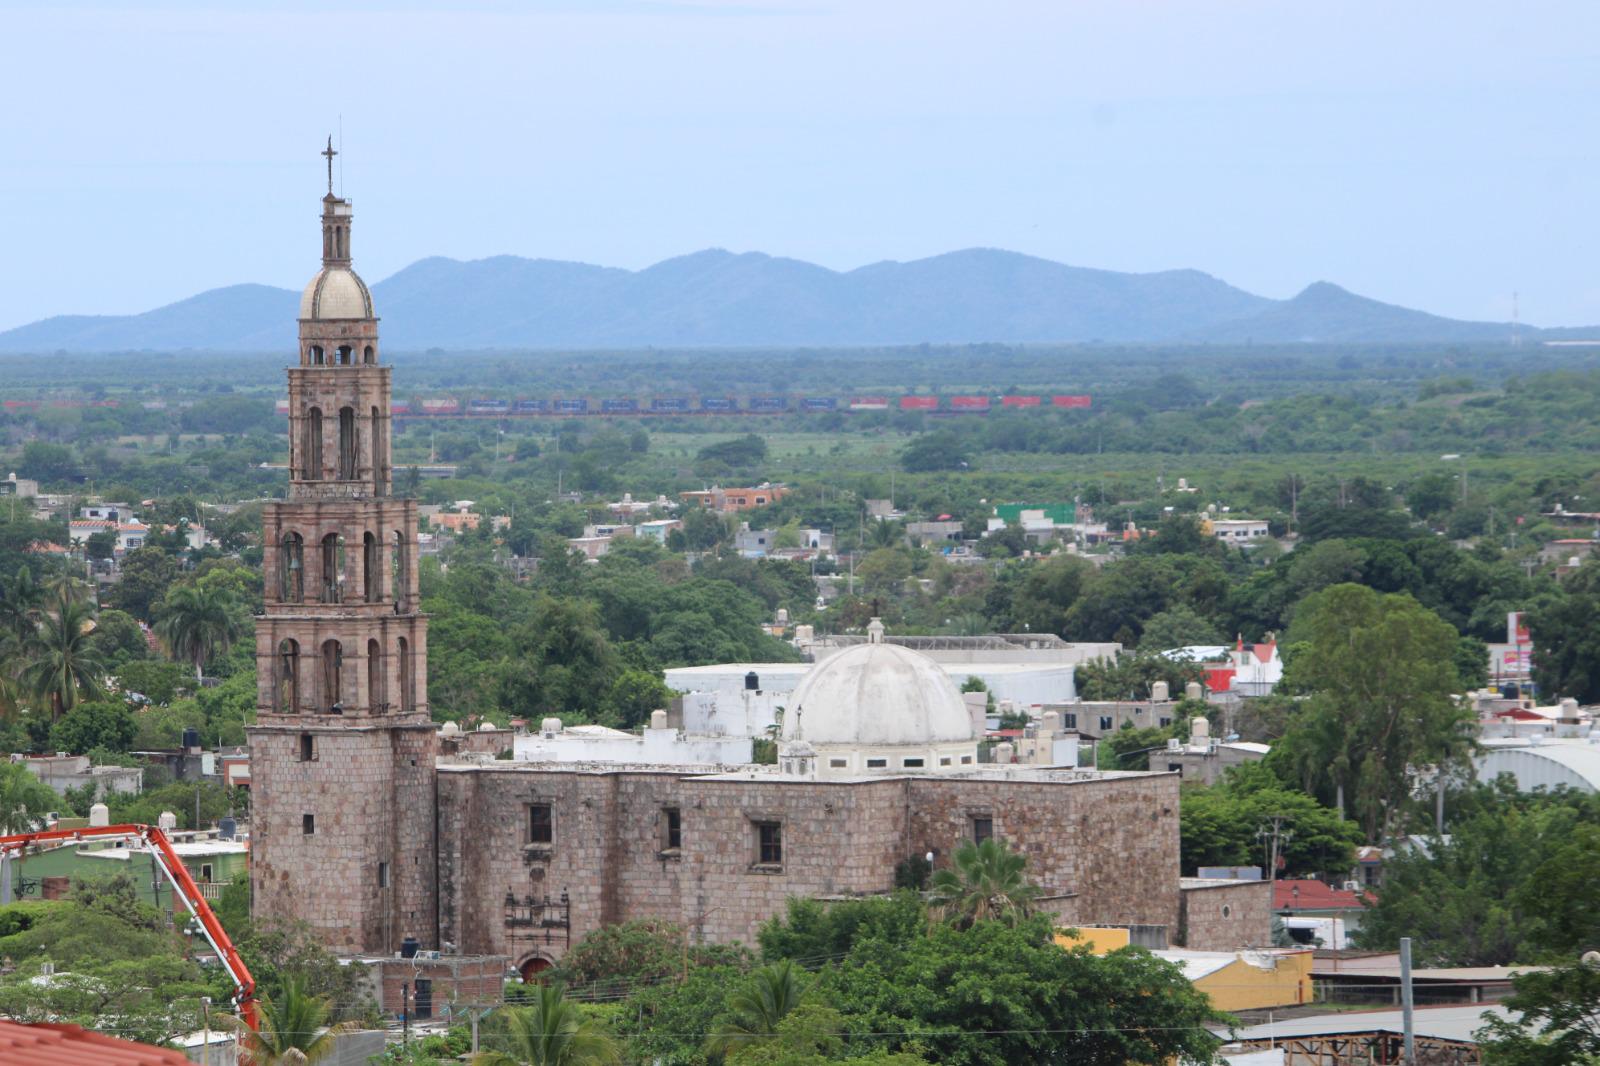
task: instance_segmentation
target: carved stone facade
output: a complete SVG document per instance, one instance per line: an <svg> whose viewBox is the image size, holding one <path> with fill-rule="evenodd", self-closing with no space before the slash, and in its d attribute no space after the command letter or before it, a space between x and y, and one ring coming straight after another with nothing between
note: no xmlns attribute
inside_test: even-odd
<svg viewBox="0 0 1600 1066"><path fill-rule="evenodd" d="M391 952L409 935L435 941L432 781L438 745L426 694L426 619L417 612L417 514L415 501L390 496L390 368L378 364L377 322L366 287L349 267L350 204L330 192L323 202L323 268L308 286L301 305L299 365L289 368L291 478L287 500L267 505L264 516L265 607L255 629L258 676L257 724L250 730L253 788L258 798L252 826L252 893L258 915L305 919L323 933L329 946L344 952Z"/></svg>
<svg viewBox="0 0 1600 1066"><path fill-rule="evenodd" d="M446 761L438 772L440 936L465 952L507 954L520 964L559 958L571 943L604 924L644 917L663 917L712 942L750 941L760 923L782 911L789 896L833 898L891 891L897 863L932 852L942 863L962 841L991 832L1028 855L1030 876L1044 891L1043 904L1067 922L1162 925L1175 937L1178 923L1178 777L1166 774L1107 777L1037 770L952 777L810 780L759 772L707 775L652 768L581 768ZM567 905L546 915L547 924L530 928L507 924L506 895Z"/></svg>

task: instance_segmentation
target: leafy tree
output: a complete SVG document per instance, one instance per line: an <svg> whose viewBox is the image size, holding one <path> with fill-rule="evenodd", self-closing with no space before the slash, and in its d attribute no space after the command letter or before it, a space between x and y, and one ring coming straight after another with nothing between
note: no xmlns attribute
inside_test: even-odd
<svg viewBox="0 0 1600 1066"><path fill-rule="evenodd" d="M112 598L115 605L141 621L152 622L155 608L165 599L169 588L178 576L178 564L171 556L153 547L141 547L127 553L122 562L120 579L113 589Z"/></svg>
<svg viewBox="0 0 1600 1066"><path fill-rule="evenodd" d="M1459 681L1453 661L1458 635L1453 628L1406 593L1383 595L1363 586L1344 584L1317 593L1300 608L1291 638L1306 645L1290 659L1286 681L1293 687L1313 694L1284 740L1285 754L1309 788L1331 786L1338 810L1350 802L1370 843L1378 839L1411 791L1418 770L1461 759L1471 747L1463 731L1469 715L1453 697Z"/></svg>
<svg viewBox="0 0 1600 1066"><path fill-rule="evenodd" d="M1571 908L1570 898L1560 895L1600 867L1600 804L1595 798L1564 791L1538 795L1520 795L1508 780L1455 795L1446 808L1458 811L1448 828L1448 839L1430 837L1386 860L1384 889L1364 917L1357 941L1364 947L1391 950L1402 936L1411 936L1421 950L1420 965L1474 966L1566 960L1585 948L1600 946L1600 930L1584 908Z"/></svg>
<svg viewBox="0 0 1600 1066"><path fill-rule="evenodd" d="M766 440L757 434L748 434L741 437L706 445L696 453L697 467L707 464L720 464L725 467L736 469L756 466L767 458L768 448Z"/></svg>
<svg viewBox="0 0 1600 1066"><path fill-rule="evenodd" d="M1026 918L1039 890L1025 879L1026 858L992 836L980 843L964 842L953 855L953 866L935 871L931 880L930 901L940 916L961 926L969 926L978 921L998 921L1013 925Z"/></svg>
<svg viewBox="0 0 1600 1066"><path fill-rule="evenodd" d="M830 1006L803 1000L778 1023L771 1039L746 1046L729 1057L732 1066L920 1066L930 1061L914 1051L888 1052L880 1048L858 1055L850 1053L843 1035L847 1023L844 1015Z"/></svg>
<svg viewBox="0 0 1600 1066"><path fill-rule="evenodd" d="M912 573L911 559L905 551L895 548L878 548L868 553L856 566L855 574L868 591L885 593L895 591Z"/></svg>
<svg viewBox="0 0 1600 1066"><path fill-rule="evenodd" d="M555 978L573 990L616 983L630 985L645 983L680 974L689 966L739 964L745 960L746 954L742 948L689 943L687 930L660 919L640 919L600 927L589 933L563 957L555 972Z"/></svg>
<svg viewBox="0 0 1600 1066"><path fill-rule="evenodd" d="M1219 645L1225 643L1226 638L1216 623L1184 604L1178 604L1151 617L1145 622L1139 645L1141 651L1157 652L1197 645Z"/></svg>
<svg viewBox="0 0 1600 1066"><path fill-rule="evenodd" d="M333 1054L338 1037L357 1028L353 1022L330 1023L330 1005L327 1000L311 994L302 979L290 978L277 995L259 1000L259 1028L252 1029L231 1015L217 1015L218 1024L233 1031L243 1054L253 1066L311 1066Z"/></svg>
<svg viewBox="0 0 1600 1066"><path fill-rule="evenodd" d="M1176 1059L1209 1062L1219 1042L1204 1026L1223 1019L1174 965L1135 948L1096 958L1085 949L1064 950L1052 942L1053 926L1048 916L1037 916L1013 926L982 920L963 930L950 923L935 923L925 935L894 943L869 938L858 941L844 960L824 967L817 977L816 993L843 1009L851 1046L912 1049L948 1066L1005 1066L1025 1062L1067 1062L1089 1066L1126 1066L1131 1063L1160 1064Z"/></svg>
<svg viewBox="0 0 1600 1066"><path fill-rule="evenodd" d="M1079 697L1085 700L1149 700L1154 682L1165 681L1169 687L1169 694L1182 693L1190 681L1200 681L1205 674L1200 664L1140 652L1123 654L1114 659L1094 659L1076 667L1076 686Z"/></svg>
<svg viewBox="0 0 1600 1066"><path fill-rule="evenodd" d="M1275 816L1282 816L1294 835L1281 851L1283 865L1279 877L1338 876L1353 867L1355 847L1362 841L1359 827L1300 791L1285 789L1274 775L1258 763L1234 769L1214 786L1184 786L1180 801L1180 834L1183 870L1192 872L1203 866L1244 865L1263 861L1257 833Z"/></svg>
<svg viewBox="0 0 1600 1066"><path fill-rule="evenodd" d="M181 694L192 689L194 681L182 664L159 660L138 660L126 662L116 669L115 679L125 693L138 693L157 705L169 704Z"/></svg>
<svg viewBox="0 0 1600 1066"><path fill-rule="evenodd" d="M158 610L155 631L166 642L174 658L192 662L197 681L202 678L205 663L215 655L225 653L231 644L243 634L245 628L237 601L228 591L200 584L173 587Z"/></svg>
<svg viewBox="0 0 1600 1066"><path fill-rule="evenodd" d="M51 731L51 743L55 750L83 754L97 748L103 748L115 752L127 751L136 732L136 724L133 715L126 704L119 701L93 701L81 703L56 722Z"/></svg>
<svg viewBox="0 0 1600 1066"><path fill-rule="evenodd" d="M967 469L971 455L962 439L954 433L946 431L923 434L912 441L902 450L900 460L902 469L911 472L944 471Z"/></svg>
<svg viewBox="0 0 1600 1066"><path fill-rule="evenodd" d="M846 955L858 941L869 939L897 943L926 934L928 911L920 896L911 891L899 891L889 897L863 900L845 900L827 904L811 899L792 897L788 900L785 913L763 923L758 933L758 941L766 961L791 959L807 965Z"/></svg>
<svg viewBox="0 0 1600 1066"><path fill-rule="evenodd" d="M1600 1062L1600 968L1582 962L1545 970L1534 970L1518 974L1512 978L1513 992L1503 1003L1513 1014L1511 1018L1487 1017L1485 1027L1475 1034L1483 1053L1483 1061L1491 1066L1573 1066Z"/></svg>
<svg viewBox="0 0 1600 1066"><path fill-rule="evenodd" d="M117 532L109 529L104 529L91 534L87 537L84 543L85 553L90 559L99 560L111 559L114 555L118 540Z"/></svg>
<svg viewBox="0 0 1600 1066"><path fill-rule="evenodd" d="M658 675L638 669L625 669L620 673L607 694L606 709L608 716L618 721L623 728L633 728L648 722L652 711L666 707L673 694Z"/></svg>
<svg viewBox="0 0 1600 1066"><path fill-rule="evenodd" d="M5 762L0 764L0 833L13 834L31 831L39 827L41 815L61 807L61 798L21 763Z"/></svg>
<svg viewBox="0 0 1600 1066"><path fill-rule="evenodd" d="M482 1050L472 1058L473 1066L608 1066L622 1061L619 1045L575 1004L566 998L564 986L548 983L538 989L530 1007L507 1009L504 1034L498 1034L508 1050Z"/></svg>
<svg viewBox="0 0 1600 1066"><path fill-rule="evenodd" d="M97 615L94 643L113 670L130 661L147 659L150 655L150 649L143 630L132 616L120 610L104 609Z"/></svg>
<svg viewBox="0 0 1600 1066"><path fill-rule="evenodd" d="M714 1059L720 1059L739 1051L774 1039L784 1018L800 1005L805 996L807 984L805 972L788 959L756 969L741 987L728 997L727 1011L706 1042L707 1053Z"/></svg>
<svg viewBox="0 0 1600 1066"><path fill-rule="evenodd" d="M1600 560L1592 557L1565 581L1564 595L1529 613L1528 622L1533 643L1539 649L1534 668L1541 690L1557 696L1567 696L1588 703L1600 700Z"/></svg>

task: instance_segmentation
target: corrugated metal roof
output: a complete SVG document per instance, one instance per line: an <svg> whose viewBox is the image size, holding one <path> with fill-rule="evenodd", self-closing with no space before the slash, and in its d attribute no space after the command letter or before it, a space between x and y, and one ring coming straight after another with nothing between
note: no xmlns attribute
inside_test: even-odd
<svg viewBox="0 0 1600 1066"><path fill-rule="evenodd" d="M1233 1038L1240 1040L1280 1039L1309 1036L1328 1036L1379 1031L1398 1033L1403 1031L1403 1012L1395 1011L1359 1012L1306 1016L1276 1021L1233 1031ZM1486 1024L1485 1015L1510 1019L1516 1016L1500 1005L1470 1004L1417 1008L1414 1013L1414 1032L1419 1036L1475 1043L1474 1033Z"/></svg>

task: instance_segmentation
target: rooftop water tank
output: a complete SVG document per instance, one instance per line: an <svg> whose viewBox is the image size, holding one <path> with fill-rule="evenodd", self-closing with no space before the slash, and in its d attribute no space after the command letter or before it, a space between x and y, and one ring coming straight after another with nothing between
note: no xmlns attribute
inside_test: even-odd
<svg viewBox="0 0 1600 1066"><path fill-rule="evenodd" d="M753 691L760 689L760 682L758 672L751 670L745 675L744 682L745 689Z"/></svg>
<svg viewBox="0 0 1600 1066"><path fill-rule="evenodd" d="M103 803L96 803L91 806L89 813L89 826L94 827L103 827L109 825L109 807Z"/></svg>
<svg viewBox="0 0 1600 1066"><path fill-rule="evenodd" d="M225 816L220 820L218 832L219 838L223 840L235 840L237 833L237 821L231 816Z"/></svg>
<svg viewBox="0 0 1600 1066"><path fill-rule="evenodd" d="M172 831L176 829L177 821L175 814L170 811L163 811L158 815L157 826L164 831Z"/></svg>

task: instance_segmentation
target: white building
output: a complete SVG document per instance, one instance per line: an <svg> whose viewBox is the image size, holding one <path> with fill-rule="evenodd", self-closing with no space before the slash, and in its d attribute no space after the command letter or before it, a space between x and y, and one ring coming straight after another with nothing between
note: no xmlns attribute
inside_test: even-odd
<svg viewBox="0 0 1600 1066"><path fill-rule="evenodd" d="M833 656L810 671L793 693L791 706L784 715L778 757L782 772L809 776L839 777L878 773L971 771L977 763L977 745L984 728L946 672L927 657L900 646L884 643L882 623L875 619L869 629L870 641Z"/></svg>
<svg viewBox="0 0 1600 1066"><path fill-rule="evenodd" d="M513 755L518 762L611 763L685 766L746 766L754 760L750 737L698 736L668 726L666 711L655 711L649 727L638 734L598 725L564 726L559 718L545 718L538 730L517 734L513 741Z"/></svg>
<svg viewBox="0 0 1600 1066"><path fill-rule="evenodd" d="M1243 544L1266 539L1270 536L1269 523L1264 520L1211 518L1209 522L1213 537L1225 543Z"/></svg>
<svg viewBox="0 0 1600 1066"><path fill-rule="evenodd" d="M1480 742L1484 753L1476 760L1476 777L1481 782L1492 782L1502 774L1511 774L1520 792L1541 788L1550 789L1562 785L1587 794L1600 791L1600 733L1591 732L1584 737L1548 737L1541 735L1518 737L1485 737Z"/></svg>

